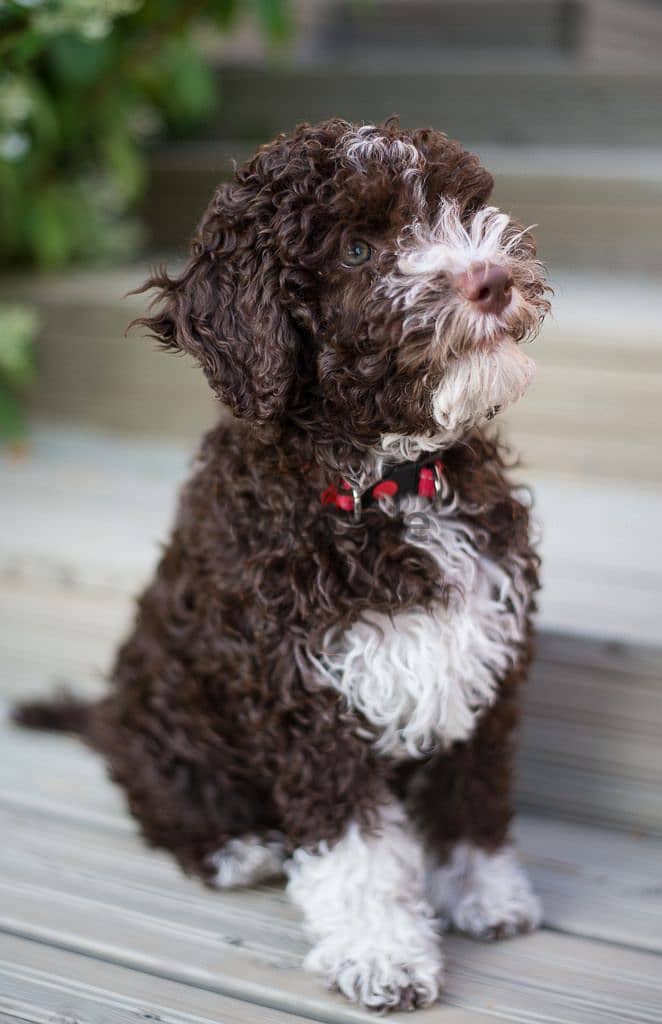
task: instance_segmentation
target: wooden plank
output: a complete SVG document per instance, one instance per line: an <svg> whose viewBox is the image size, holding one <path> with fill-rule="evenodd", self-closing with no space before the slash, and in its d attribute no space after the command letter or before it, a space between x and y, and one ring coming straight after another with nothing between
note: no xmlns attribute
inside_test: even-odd
<svg viewBox="0 0 662 1024"><path fill-rule="evenodd" d="M63 1024L74 1021L78 1024L133 1024L137 1021L159 1021L165 1024L285 1024L289 1021L300 1022L306 1019L241 1000L230 999L194 986L181 984L150 974L121 967L40 943L28 941L0 933L0 1021L28 1021L37 1024Z"/></svg>
<svg viewBox="0 0 662 1024"><path fill-rule="evenodd" d="M21 884L13 878L9 885L1 884L0 927L7 932L80 952L180 982L206 988L234 998L247 998L285 1011L303 1013L321 1020L353 1020L369 1018L325 993L298 968L304 946L296 929L282 927L280 908L271 910L266 920L257 923L261 940L259 945L251 938L248 928L249 915L237 916L232 942L225 941L217 927L195 928L179 923L165 907L153 916L133 908L134 893L123 894L121 905L62 892L56 875L39 886ZM510 1021L569 1022L580 1024L631 1021L653 1021L662 996L658 957L550 933L540 934L500 945L486 946L451 937L447 941L449 979L442 1009L428 1012L428 1020L448 1021L447 1006L489 1013Z"/></svg>
<svg viewBox="0 0 662 1024"><path fill-rule="evenodd" d="M37 885L44 872L54 871L58 886L66 892L106 903L123 902L126 890L131 892L131 908L151 915L170 902L173 885L176 893L169 911L180 922L196 929L212 921L215 928L234 939L239 926L242 942L259 943L273 913L286 917L288 923L278 941L292 940L291 913L278 889L226 895L210 902L208 894L197 883L181 879L176 868L167 855L147 849L136 839L132 825L93 814L73 820L60 817L52 811L0 801L0 822L12 839L9 850L0 850L0 876ZM538 818L523 817L517 824L516 833L523 856L545 906L545 923L557 930L584 937L596 938L662 953L662 906L651 896L662 884L662 842Z"/></svg>
<svg viewBox="0 0 662 1024"><path fill-rule="evenodd" d="M555 820L522 815L516 820L514 832L535 888L543 903L545 926L570 934L586 936L662 953L662 906L659 896L662 879L662 842Z"/></svg>
<svg viewBox="0 0 662 1024"><path fill-rule="evenodd" d="M660 684L659 650L642 646L617 644L542 633L541 650L524 693L525 713L520 748L518 799L521 807L619 826L662 832L662 766L659 755L659 733L662 728L662 691ZM90 698L104 690L103 675L112 662L115 645L132 611L129 598L97 590L83 591L44 587L39 589L26 585L0 586L0 661L0 693L11 700L49 692L62 680ZM14 784L22 791L36 769L19 742L13 757L16 767ZM69 741L43 736L37 748L55 756Z"/></svg>
<svg viewBox="0 0 662 1024"><path fill-rule="evenodd" d="M240 1000L244 1000L324 1021L350 1022L374 1020L371 1015L326 992L315 980L300 970L300 957L279 950L262 948L261 955L253 949L245 948L239 936L234 937L231 944L212 932L201 934L161 918L149 918L124 906L120 908L73 897L63 900L59 894L18 887L7 891L0 881L3 900L0 915L0 929L10 934L85 954L115 965L128 966L154 975ZM463 1014L444 1013L439 1019L462 1022L473 1019Z"/></svg>
<svg viewBox="0 0 662 1024"><path fill-rule="evenodd" d="M662 831L661 772L657 738L661 725L659 652L642 646L613 644L622 635L657 643L662 633L662 551L658 526L662 513L660 492L552 479L538 480L539 515L546 524L542 626L610 635L608 644L542 634L544 647L526 692L527 710L521 747L519 801L523 808L640 829ZM9 698L47 692L63 679L87 694L99 693L119 639L128 627L133 609L130 595L148 576L173 507L175 482L187 465L183 448L123 444L67 432L39 437L35 458L17 466L0 460L0 502L13 528L0 536L0 692ZM44 487L49 491L49 516L42 516ZM115 500L115 494L132 495L127 507Z"/></svg>
<svg viewBox="0 0 662 1024"><path fill-rule="evenodd" d="M138 329L126 335L128 323L146 309L149 300L142 296L126 296L126 292L139 286L148 274L145 265L104 273L68 273L49 280L47 276L22 277L0 288L1 296L28 303L39 313L41 328L35 344L39 371L31 396L32 412L57 422L75 422L123 433L132 431L160 438L194 438L213 423L218 406L198 367L189 357L168 358Z"/></svg>
<svg viewBox="0 0 662 1024"><path fill-rule="evenodd" d="M537 659L547 665L554 665L609 673L616 676L623 675L630 679L657 689L662 671L659 648L651 645L635 645L603 638L567 635L552 631L546 631L539 634L536 645Z"/></svg>
<svg viewBox="0 0 662 1024"><path fill-rule="evenodd" d="M662 762L659 751L659 736L662 729L662 662L658 648L542 633L539 642L539 651L524 697L524 718L519 748L518 803L521 808L642 831L662 832Z"/></svg>
<svg viewBox="0 0 662 1024"><path fill-rule="evenodd" d="M0 727L3 754L0 769L0 798L7 806L30 808L46 813L54 813L67 820L80 821L92 821L95 825L122 831L135 831L133 824L125 815L121 790L107 780L103 760L91 752L77 739L55 734L33 734L3 723ZM85 785L81 787L81 779L85 779ZM57 765L57 771L52 770L52 765Z"/></svg>
<svg viewBox="0 0 662 1024"><path fill-rule="evenodd" d="M468 59L458 55L455 60L418 62L415 66L375 59L352 64L316 61L298 66L223 65L220 82L224 97L213 136L254 141L266 139L304 120L315 122L343 110L343 116L361 123L373 123L398 111L406 128L431 123L455 137L493 143L598 146L650 145L662 141L657 113L662 97L662 77L657 69L649 72L623 67L595 68L561 61Z"/></svg>
<svg viewBox="0 0 662 1024"><path fill-rule="evenodd" d="M306 946L297 915L278 886L231 893L211 893L194 881L182 877L168 855L144 847L123 815L113 787L104 780L99 760L73 741L6 730L1 739L0 831L6 838L0 848L0 931L234 998L331 1021L370 1019L326 993L298 969ZM599 935L614 942L660 950L662 907L654 895L660 887L661 844L579 827L528 820L517 825L526 861L546 901L546 919L553 928L573 934L542 934L494 947L475 945L455 937L448 939L449 981L443 1008L425 1018L450 1024L452 1006L466 1013L487 1014L510 1021L584 1024L652 1020L662 994L658 959L648 954L600 944L579 935ZM23 782L24 801L17 780L31 764L32 777Z"/></svg>
<svg viewBox="0 0 662 1024"><path fill-rule="evenodd" d="M57 849L43 859L49 862L39 881L26 862L22 877L20 860L15 873L0 883L0 929L185 983L208 988L234 998L248 998L283 1010L307 1014L322 1020L369 1019L324 993L299 968L304 942L290 906L268 891L216 896L202 892L197 909L183 903L184 884L172 878L165 894L152 895L135 884L123 885L108 872L104 879L96 876L92 865L90 877L67 869ZM473 944L455 937L448 939L449 980L444 1003L467 1010L486 1011L511 1021L530 1021L534 1007L537 1021L599 1022L651 1021L662 996L658 957L573 938L545 933L493 947ZM430 1011L429 1020L447 1021L446 1010ZM73 875L88 887L76 891ZM232 921L225 909L234 901Z"/></svg>
<svg viewBox="0 0 662 1024"><path fill-rule="evenodd" d="M659 229L662 212L662 152L654 147L638 147L635 156L618 147L487 145L464 133L464 140L481 158L495 178L494 202L525 224L535 224L539 250L545 263L566 273L571 269L587 277L599 270L628 275L653 272L660 266ZM233 159L243 163L262 140L235 142L226 139L170 144L152 151L150 163L150 188L142 206L152 247L158 250L183 252L193 227L219 182L230 177ZM161 216L165 204L168 209L168 218Z"/></svg>
<svg viewBox="0 0 662 1024"><path fill-rule="evenodd" d="M12 524L12 531L4 531L0 541L0 564L4 577L41 576L59 581L62 585L87 584L125 590L131 589L147 576L158 554L158 541L165 535L174 514L176 489L186 471L191 452L184 445L128 444L93 434L73 431L45 431L36 435L31 456L18 461L0 453L0 491L3 520ZM44 495L48 495L48 515L44 515Z"/></svg>
<svg viewBox="0 0 662 1024"><path fill-rule="evenodd" d="M131 891L134 907L146 913L174 899L179 916L186 911L186 925L198 928L210 911L209 895L194 882L182 878L168 855L147 849L136 837L134 824L125 815L120 792L105 779L100 760L76 742L41 737L6 729L2 739L6 755L0 778L0 830L11 838L9 849L0 849L0 867L5 879L12 877L32 883L44 872L55 872L54 883L68 892L111 903ZM524 815L518 822L517 834L524 858L545 901L545 920L549 926L581 936L598 938L662 952L662 903L651 897L662 881L662 841ZM293 918L278 889L252 892L239 900L240 908L265 917L264 925L275 908ZM229 915L226 931L232 932L238 904L237 893L214 897L212 913L220 919Z"/></svg>
<svg viewBox="0 0 662 1024"><path fill-rule="evenodd" d="M10 585L23 579L56 583L65 588L96 586L134 593L148 576L173 515L177 484L187 466L186 449L140 444L128 446L90 439L76 449L76 433L66 432L54 435L38 434L33 458L18 466L0 457L0 511L13 528L0 536L0 574ZM532 480L537 501L534 515L543 525L543 570L546 587L542 597L542 624L550 627L655 642L662 636L662 605L653 595L662 592L662 547L658 527L662 512L662 495L658 488L571 479L570 475L552 477L521 471L520 478ZM608 461L611 474L635 461L632 446L621 440L611 448L577 440L567 447L566 469L580 469L595 457ZM42 495L49 492L49 516L43 516ZM647 441L651 458L659 458L654 441ZM532 433L530 443L552 443ZM647 453L642 465L643 474L651 471ZM150 457L156 465L149 473ZM601 529L594 527L598 515Z"/></svg>

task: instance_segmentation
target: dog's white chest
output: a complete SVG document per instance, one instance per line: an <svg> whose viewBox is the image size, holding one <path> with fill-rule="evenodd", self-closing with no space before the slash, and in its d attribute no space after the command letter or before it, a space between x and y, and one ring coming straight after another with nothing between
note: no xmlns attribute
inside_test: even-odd
<svg viewBox="0 0 662 1024"><path fill-rule="evenodd" d="M513 560L503 566L479 554L472 530L461 523L452 510L433 514L415 498L406 512L407 539L432 553L446 582L454 584L449 606L439 604L428 611L412 610L390 617L374 613L348 630L322 659L327 675L352 708L360 712L370 724L376 748L389 757L417 757L471 735L479 711L494 700L499 679L517 657L525 632L526 611L531 596L520 566Z"/></svg>

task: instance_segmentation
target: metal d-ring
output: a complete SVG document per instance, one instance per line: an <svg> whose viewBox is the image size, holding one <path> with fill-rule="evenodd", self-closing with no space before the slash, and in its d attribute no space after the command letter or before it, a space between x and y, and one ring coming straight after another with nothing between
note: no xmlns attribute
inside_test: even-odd
<svg viewBox="0 0 662 1024"><path fill-rule="evenodd" d="M357 488L352 487L353 505L353 520L355 523L360 521L362 508L361 494Z"/></svg>
<svg viewBox="0 0 662 1024"><path fill-rule="evenodd" d="M440 497L442 493L442 473L437 460L433 464L433 479L434 483L435 497Z"/></svg>

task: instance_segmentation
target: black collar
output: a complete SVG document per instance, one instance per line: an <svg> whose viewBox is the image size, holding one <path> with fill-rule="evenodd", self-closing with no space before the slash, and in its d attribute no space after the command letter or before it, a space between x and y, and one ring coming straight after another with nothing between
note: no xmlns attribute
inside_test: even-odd
<svg viewBox="0 0 662 1024"><path fill-rule="evenodd" d="M326 488L319 497L323 505L333 505L344 512L352 513L355 520L359 520L362 509L375 505L382 499L414 495L432 500L438 495L441 489L441 479L443 472L443 464L438 453L427 453L416 460L397 464L391 467L378 481L362 492L350 485L346 480L342 479Z"/></svg>

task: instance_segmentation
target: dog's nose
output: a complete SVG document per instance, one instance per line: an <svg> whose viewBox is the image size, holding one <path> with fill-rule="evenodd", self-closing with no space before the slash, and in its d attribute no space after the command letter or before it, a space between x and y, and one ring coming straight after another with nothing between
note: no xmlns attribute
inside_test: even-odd
<svg viewBox="0 0 662 1024"><path fill-rule="evenodd" d="M471 265L466 271L456 276L455 281L455 286L462 295L480 309L484 314L500 314L509 302L513 283L510 272L502 266L485 262L480 262Z"/></svg>

